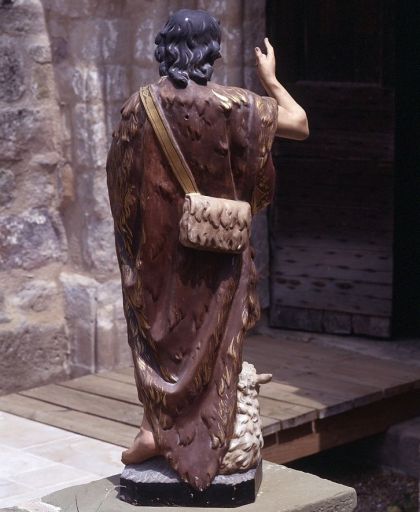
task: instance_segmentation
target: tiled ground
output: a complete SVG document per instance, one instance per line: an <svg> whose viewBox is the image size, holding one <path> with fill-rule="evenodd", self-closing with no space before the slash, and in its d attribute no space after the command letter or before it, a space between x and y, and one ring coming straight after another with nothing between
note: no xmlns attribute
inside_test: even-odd
<svg viewBox="0 0 420 512"><path fill-rule="evenodd" d="M69 486L85 483L121 472L123 466L120 461L122 448L114 445L96 440L9 414L0 411L0 508L24 503L30 500Z"/></svg>

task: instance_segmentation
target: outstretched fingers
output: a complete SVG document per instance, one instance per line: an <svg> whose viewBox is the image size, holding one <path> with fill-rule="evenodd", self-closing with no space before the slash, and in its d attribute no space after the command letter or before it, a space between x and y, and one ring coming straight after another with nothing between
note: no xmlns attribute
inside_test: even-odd
<svg viewBox="0 0 420 512"><path fill-rule="evenodd" d="M264 42L267 52L267 57L274 57L274 49L270 42L268 38L266 38L268 37L264 38Z"/></svg>

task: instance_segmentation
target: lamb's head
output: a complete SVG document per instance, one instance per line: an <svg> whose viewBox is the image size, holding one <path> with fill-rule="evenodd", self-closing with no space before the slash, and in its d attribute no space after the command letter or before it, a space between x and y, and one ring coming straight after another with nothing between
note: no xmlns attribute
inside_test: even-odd
<svg viewBox="0 0 420 512"><path fill-rule="evenodd" d="M238 389L241 392L245 395L253 395L254 393L259 394L260 385L270 382L272 378L272 374L257 374L255 367L251 364L245 361L244 361L242 366L242 370L239 376Z"/></svg>

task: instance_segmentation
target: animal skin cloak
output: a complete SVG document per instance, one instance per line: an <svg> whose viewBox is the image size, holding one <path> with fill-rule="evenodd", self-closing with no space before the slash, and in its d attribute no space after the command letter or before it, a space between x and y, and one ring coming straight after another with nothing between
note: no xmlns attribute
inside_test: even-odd
<svg viewBox="0 0 420 512"><path fill-rule="evenodd" d="M148 120L137 93L123 105L122 119L114 135L107 163L108 187L115 228L116 247L122 278L122 285L129 344L132 350L139 398L153 430L156 443L173 468L194 487L204 489L211 483L228 448L235 420L237 383L242 363L242 345L244 334L258 320L259 308L256 292L256 274L251 247L239 255L205 252L183 247L178 241L184 194L170 167ZM246 90L212 84L201 86L190 81L186 89L175 88L165 76L156 85L156 92L175 137L193 173L200 192L206 195L234 199L234 186L238 199L250 202L255 213L270 202L274 185L274 171L270 151L277 125L277 105L274 99L261 97Z"/></svg>

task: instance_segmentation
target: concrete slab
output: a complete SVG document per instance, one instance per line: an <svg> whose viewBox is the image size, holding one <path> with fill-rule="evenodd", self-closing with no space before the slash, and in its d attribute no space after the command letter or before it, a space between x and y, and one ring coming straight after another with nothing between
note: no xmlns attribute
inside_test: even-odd
<svg viewBox="0 0 420 512"><path fill-rule="evenodd" d="M64 488L90 482L122 470L123 466L120 460L122 448L118 446L92 439L60 429L6 413L0 411L0 508L11 506L36 499Z"/></svg>
<svg viewBox="0 0 420 512"><path fill-rule="evenodd" d="M255 512L263 510L265 512L351 512L356 508L357 498L354 489L322 479L318 477L264 461L263 468L263 481L255 503L237 508L245 512ZM41 500L2 510L12 512L93 512L99 510L103 512L133 512L141 509L121 501L117 498L119 479L118 475L79 486L72 487L62 490L45 497ZM156 507L140 507L143 512L156 512ZM172 507L159 507L159 511L166 512L173 511ZM186 508L190 512L209 510L202 508ZM216 512L226 509L212 508ZM177 507L177 511L185 508Z"/></svg>

